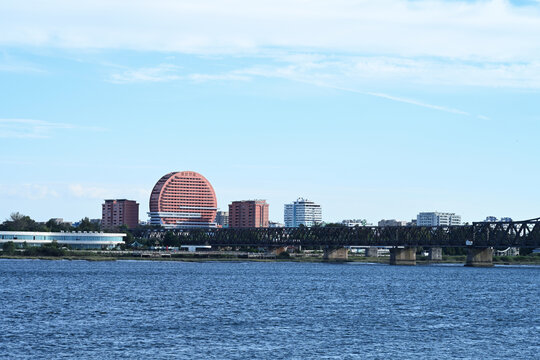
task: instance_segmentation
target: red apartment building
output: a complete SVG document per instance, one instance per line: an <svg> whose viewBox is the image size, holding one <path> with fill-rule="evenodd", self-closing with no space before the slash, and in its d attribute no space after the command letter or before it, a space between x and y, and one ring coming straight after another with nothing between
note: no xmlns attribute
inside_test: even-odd
<svg viewBox="0 0 540 360"><path fill-rule="evenodd" d="M215 221L217 208L217 201L215 192L209 181L202 175L193 171L184 171L180 172L172 172L163 176L156 184L152 191L149 204L150 210L149 214L151 225L157 225L167 228L205 228L216 227Z"/></svg>
<svg viewBox="0 0 540 360"><path fill-rule="evenodd" d="M243 201L234 201L229 206L229 227L234 228L245 228L268 227L269 223L268 221L269 207L265 200L245 200Z"/></svg>
<svg viewBox="0 0 540 360"><path fill-rule="evenodd" d="M101 224L103 228L116 228L125 225L130 229L137 228L139 221L139 205L136 201L123 199L119 199L117 200L105 200L105 202L102 206L102 220Z"/></svg>

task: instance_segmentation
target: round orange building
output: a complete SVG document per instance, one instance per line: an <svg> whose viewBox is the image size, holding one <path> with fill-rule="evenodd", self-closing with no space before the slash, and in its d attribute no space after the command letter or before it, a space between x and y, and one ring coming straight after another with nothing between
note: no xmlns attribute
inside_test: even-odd
<svg viewBox="0 0 540 360"><path fill-rule="evenodd" d="M215 220L217 209L217 202L215 193L213 188L209 181L199 173L191 171L183 171L181 172L172 172L163 176L156 184L153 189L150 198L150 211L149 213L151 225L160 225L166 228L201 228L216 227Z"/></svg>

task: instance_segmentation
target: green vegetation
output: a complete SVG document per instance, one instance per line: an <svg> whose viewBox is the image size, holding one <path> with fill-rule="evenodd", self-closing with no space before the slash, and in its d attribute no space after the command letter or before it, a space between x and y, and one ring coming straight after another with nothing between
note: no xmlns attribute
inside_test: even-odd
<svg viewBox="0 0 540 360"><path fill-rule="evenodd" d="M60 248L58 244L54 240L53 243L40 246L33 246L26 248L23 252L24 256L34 257L38 256L57 257L61 257L66 255L66 249Z"/></svg>
<svg viewBox="0 0 540 360"><path fill-rule="evenodd" d="M3 222L0 226L0 231L48 231L47 227L43 224L38 223L32 219L28 216L23 215L17 212L11 214L10 218Z"/></svg>
<svg viewBox="0 0 540 360"><path fill-rule="evenodd" d="M0 231L24 231L45 232L76 231L101 231L100 224L92 223L87 216L80 220L80 224L78 227L74 227L68 223L58 223L55 219L51 219L44 223L37 222L28 216L19 213L19 212L15 212L10 215L10 218L5 220L4 222L0 224Z"/></svg>
<svg viewBox="0 0 540 360"><path fill-rule="evenodd" d="M4 254L11 255L15 253L15 244L11 241L7 242L2 245L2 254Z"/></svg>

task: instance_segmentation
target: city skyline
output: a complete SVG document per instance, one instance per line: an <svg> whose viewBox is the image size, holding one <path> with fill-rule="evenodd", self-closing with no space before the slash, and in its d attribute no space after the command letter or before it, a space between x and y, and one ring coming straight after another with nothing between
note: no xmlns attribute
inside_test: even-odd
<svg viewBox="0 0 540 360"><path fill-rule="evenodd" d="M463 222L480 221L491 215L526 219L540 216L540 194L536 186L540 171L535 164L540 152L536 139L540 129L540 110L537 104L540 86L540 44L540 4L536 1L419 1L343 2L303 1L272 2L210 1L204 6L192 1L177 2L162 0L152 7L132 3L95 1L84 6L61 2L0 4L0 169L0 220L17 211L42 221L57 217L72 221L85 217L99 218L103 199L133 199L141 204L141 215L146 214L152 187L163 173L190 170L204 174L215 188L219 210L226 211L232 200L265 198L270 205L270 221L283 221L283 205L303 196L321 205L327 223L351 218L412 220L421 211L446 211L461 214ZM129 17L129 23L116 20Z"/></svg>

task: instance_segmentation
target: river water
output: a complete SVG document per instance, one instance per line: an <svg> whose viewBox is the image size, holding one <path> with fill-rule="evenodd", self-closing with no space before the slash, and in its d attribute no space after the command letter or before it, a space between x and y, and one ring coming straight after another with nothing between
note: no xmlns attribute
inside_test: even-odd
<svg viewBox="0 0 540 360"><path fill-rule="evenodd" d="M428 266L402 267L374 264L343 264L271 262L263 263L117 261L111 262L16 260L0 260L0 357L12 359L65 358L98 359L112 358L197 359L422 359L539 359L540 352L540 266L504 266L486 269L457 266Z"/></svg>

